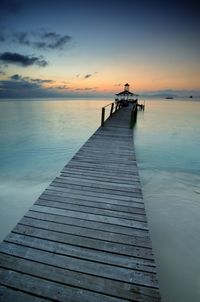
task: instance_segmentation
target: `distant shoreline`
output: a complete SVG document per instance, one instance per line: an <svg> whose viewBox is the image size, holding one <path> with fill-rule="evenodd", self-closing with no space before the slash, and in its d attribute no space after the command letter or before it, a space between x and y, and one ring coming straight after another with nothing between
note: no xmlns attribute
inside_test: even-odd
<svg viewBox="0 0 200 302"><path fill-rule="evenodd" d="M81 98L75 97L52 97L32 98L0 98L0 102L7 102L18 101L22 102L31 101L105 101L110 101L114 100L114 97L109 97L111 96L107 97L79 97ZM200 96L194 96L191 98L188 96L180 97L178 96L170 98L165 96L141 96L143 95L139 96L139 100L143 101L146 100L152 101L150 100L169 101L173 102L176 101L181 101L196 102L200 101Z"/></svg>

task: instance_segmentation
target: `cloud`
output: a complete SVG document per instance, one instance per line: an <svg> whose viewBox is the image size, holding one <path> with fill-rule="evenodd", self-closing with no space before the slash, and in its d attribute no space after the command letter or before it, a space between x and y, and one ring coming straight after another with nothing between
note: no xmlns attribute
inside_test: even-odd
<svg viewBox="0 0 200 302"><path fill-rule="evenodd" d="M55 86L53 87L59 90L64 90L68 89L67 85L63 85L59 86Z"/></svg>
<svg viewBox="0 0 200 302"><path fill-rule="evenodd" d="M9 78L12 80L21 80L23 78L17 74L14 75Z"/></svg>
<svg viewBox="0 0 200 302"><path fill-rule="evenodd" d="M18 43L23 45L30 46L31 43L28 37L28 34L25 32L19 32L17 33L13 33L11 36L14 42L18 42Z"/></svg>
<svg viewBox="0 0 200 302"><path fill-rule="evenodd" d="M0 98L27 98L58 97L76 97L85 96L90 97L95 95L97 87L86 87L74 89L70 89L63 81L63 84L57 83L56 81L48 79L32 78L27 76L23 76L19 74L14 74L5 80L0 80Z"/></svg>
<svg viewBox="0 0 200 302"><path fill-rule="evenodd" d="M43 44L42 48L51 49L60 49L60 50L64 48L66 44L67 44L72 41L72 37L68 35L64 35L62 37L60 34L53 32L50 32L43 34L42 38L45 40L44 45ZM39 48L42 46L40 45L41 46L37 48Z"/></svg>
<svg viewBox="0 0 200 302"><path fill-rule="evenodd" d="M93 74L87 74L83 77L86 79L90 78L92 75Z"/></svg>
<svg viewBox="0 0 200 302"><path fill-rule="evenodd" d="M46 83L51 83L55 82L52 80L42 79L37 79L39 78L34 79L29 77L23 77L17 74L15 74L10 77L11 80L20 81L25 81L29 82L36 83L39 85Z"/></svg>
<svg viewBox="0 0 200 302"><path fill-rule="evenodd" d="M40 84L47 83L52 83L55 81L51 80L47 80L37 79L32 79L28 77L23 78L26 79L28 79L33 82Z"/></svg>
<svg viewBox="0 0 200 302"><path fill-rule="evenodd" d="M96 92L96 89L99 87L86 87L84 88L76 88L75 91L85 91Z"/></svg>
<svg viewBox="0 0 200 302"><path fill-rule="evenodd" d="M0 97L3 98L21 98L27 97L25 98L36 97L43 97L60 96L60 94L52 87L46 87L42 84L50 83L54 83L54 81L53 80L45 79L40 79L36 78L36 79L28 77L24 77L18 74L13 74L9 79L0 81Z"/></svg>
<svg viewBox="0 0 200 302"><path fill-rule="evenodd" d="M6 34L2 32L0 34L0 41L3 42L12 42L17 43L24 46L28 46L34 48L42 50L61 50L65 48L72 40L72 37L69 35L62 35L58 33L54 32L36 32L38 33L31 32L33 33L27 32L20 32L8 33Z"/></svg>
<svg viewBox="0 0 200 302"><path fill-rule="evenodd" d="M96 71L95 72L88 74L87 74L82 78L87 79L99 73Z"/></svg>
<svg viewBox="0 0 200 302"><path fill-rule="evenodd" d="M18 53L15 53L5 52L1 54L0 55L0 59L3 63L12 64L16 64L25 67L33 65L37 65L41 67L44 67L48 65L47 61L46 61L41 57L35 57L26 55L22 55Z"/></svg>
<svg viewBox="0 0 200 302"><path fill-rule="evenodd" d="M8 89L8 90L12 90L18 88L22 89L27 88L31 88L36 87L36 84L31 83L26 81L15 81L9 80L5 80L0 82L0 86L1 90Z"/></svg>

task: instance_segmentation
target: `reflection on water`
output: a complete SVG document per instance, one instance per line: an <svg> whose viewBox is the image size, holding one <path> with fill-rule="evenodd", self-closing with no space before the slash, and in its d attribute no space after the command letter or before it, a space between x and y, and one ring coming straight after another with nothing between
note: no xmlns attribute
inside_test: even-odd
<svg viewBox="0 0 200 302"><path fill-rule="evenodd" d="M199 159L200 149L200 124L199 120L200 108L200 102L150 101L146 103L145 113L138 115L137 125L134 133L137 155L148 217L156 260L158 267L159 280L162 297L164 302L200 302L200 263L199 259L200 251L200 242L199 238L200 230L200 191L199 187L200 181L200 163Z"/></svg>
<svg viewBox="0 0 200 302"><path fill-rule="evenodd" d="M100 119L101 107L105 105L109 101L77 101L18 101L0 102L0 198L1 202L0 221L0 241L6 236L30 207L36 199L54 178L79 148L96 129L100 123Z"/></svg>

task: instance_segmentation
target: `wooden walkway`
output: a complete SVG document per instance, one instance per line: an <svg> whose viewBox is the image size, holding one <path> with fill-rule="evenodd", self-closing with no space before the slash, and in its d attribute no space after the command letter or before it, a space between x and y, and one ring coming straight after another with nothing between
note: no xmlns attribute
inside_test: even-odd
<svg viewBox="0 0 200 302"><path fill-rule="evenodd" d="M83 146L39 198L0 246L0 301L9 302L37 302L42 301L85 302L156 301L160 301L156 270L149 233L133 144L133 131L129 129L130 108L122 108L105 123L105 127L100 127Z"/></svg>

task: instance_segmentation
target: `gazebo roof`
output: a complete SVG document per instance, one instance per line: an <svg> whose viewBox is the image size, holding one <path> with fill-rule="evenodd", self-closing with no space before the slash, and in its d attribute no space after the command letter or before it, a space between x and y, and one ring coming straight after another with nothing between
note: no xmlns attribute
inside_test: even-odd
<svg viewBox="0 0 200 302"><path fill-rule="evenodd" d="M130 86L127 82L124 86L124 91L121 92L116 94L115 95L119 97L125 97L125 99L130 99L129 97L137 96L135 97L139 96L138 95L129 91L129 86Z"/></svg>
<svg viewBox="0 0 200 302"><path fill-rule="evenodd" d="M115 94L118 96L131 96L135 95L135 94L128 91L122 91L122 92Z"/></svg>

